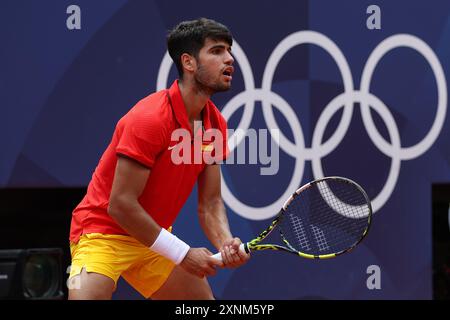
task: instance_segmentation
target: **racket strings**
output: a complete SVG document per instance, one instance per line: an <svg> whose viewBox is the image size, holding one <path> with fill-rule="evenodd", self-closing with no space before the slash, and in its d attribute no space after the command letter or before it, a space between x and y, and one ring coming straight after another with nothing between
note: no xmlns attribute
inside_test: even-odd
<svg viewBox="0 0 450 320"><path fill-rule="evenodd" d="M338 215L333 221L337 226L341 221L341 227L346 229L352 235L355 231L358 236L359 232L361 226L366 227L367 223L367 217L369 210L367 204L352 206L354 205L347 205L346 202L354 202L358 201L360 203L366 199L360 194L351 189L345 189L343 190L338 190L339 197L330 191L319 193L324 199L327 205ZM318 219L317 220L319 224L324 222L319 218L329 219L326 211L323 211L323 215L317 215ZM347 201L337 201L338 198L344 199ZM348 218L353 219L349 222Z"/></svg>
<svg viewBox="0 0 450 320"><path fill-rule="evenodd" d="M320 210L321 214L311 216L311 221L313 225L323 226L324 229L330 242L334 244L334 251L338 250L340 246L344 249L359 240L367 226L367 219L363 219L366 206L360 205L365 202L365 197L352 185L347 183L346 188L321 188L319 182L318 189L311 189L315 194L316 199L321 197L326 203L325 209ZM310 212L315 212L314 209ZM323 205L322 201L319 203Z"/></svg>
<svg viewBox="0 0 450 320"><path fill-rule="evenodd" d="M361 239L368 226L370 209L362 192L352 184L339 181L324 181L313 185L303 191L293 199L287 208L280 225L284 237L294 249L306 253L319 255L339 252L345 250L354 245Z"/></svg>
<svg viewBox="0 0 450 320"><path fill-rule="evenodd" d="M327 234L320 228L312 224L310 226L310 230L304 228L304 227L301 223L298 228L294 228L292 231L296 238L293 239L289 232L284 231L285 236L290 244L294 244L296 250L305 252L313 254L312 251L319 251L320 254L324 254L342 250L338 247L347 247L349 239L347 238L342 238L341 233L337 234L334 232L328 230ZM293 219L300 220L295 216L290 214L290 218ZM311 246L311 243L315 243L316 247L315 248Z"/></svg>
<svg viewBox="0 0 450 320"><path fill-rule="evenodd" d="M331 203L335 199L330 199L330 195L328 194L324 197L328 205L333 204L330 209L324 210L322 215L312 216L311 223L321 227L327 232L327 237L332 244L333 242L335 246L340 246L342 245L347 246L348 241L354 242L361 236L361 226L358 220L348 220L348 217L352 217L352 212L350 211L356 208L349 206L342 206L342 202ZM340 212L341 216L333 217L332 224L329 219L334 212L332 211ZM365 228L365 223L363 220L363 228ZM331 224L333 227L327 227ZM323 192L320 193L323 197ZM345 217L342 216L345 213Z"/></svg>
<svg viewBox="0 0 450 320"><path fill-rule="evenodd" d="M292 227L294 233L296 237L297 242L299 243L301 248L305 248L307 250L311 250L311 247L308 238L307 234L306 234L304 226L301 219L298 217L294 215L290 215L289 218L291 219Z"/></svg>

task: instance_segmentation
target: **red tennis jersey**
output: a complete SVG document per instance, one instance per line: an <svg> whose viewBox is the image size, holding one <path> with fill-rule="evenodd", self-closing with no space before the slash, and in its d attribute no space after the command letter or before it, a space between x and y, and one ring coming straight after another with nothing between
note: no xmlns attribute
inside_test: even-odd
<svg viewBox="0 0 450 320"><path fill-rule="evenodd" d="M112 218L107 211L118 155L124 155L137 161L147 167L152 169L143 192L138 201L148 214L162 227L167 228L171 226L191 192L199 175L206 165L203 159L196 163L174 163L171 156L178 141L171 141L172 132L177 129L183 128L192 135L186 109L176 80L169 90L162 90L148 96L140 101L124 116L117 123L111 142L103 154L94 172L85 196L73 212L70 231L70 241L77 243L82 234L93 233L128 235ZM209 100L203 110L203 124L205 132L212 128L220 130L223 138L221 142L223 149L217 152L224 155L221 160L225 158L228 154L226 130L227 126L225 120L213 103ZM211 152L211 141L207 141L202 137L202 153ZM191 143L191 154L194 154L194 143Z"/></svg>

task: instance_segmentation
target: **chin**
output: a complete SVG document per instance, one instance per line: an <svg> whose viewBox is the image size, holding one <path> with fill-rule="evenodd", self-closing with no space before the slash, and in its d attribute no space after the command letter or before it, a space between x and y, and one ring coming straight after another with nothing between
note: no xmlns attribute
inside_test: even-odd
<svg viewBox="0 0 450 320"><path fill-rule="evenodd" d="M226 91L230 89L231 89L232 86L231 81L226 83L221 87L223 88L222 91Z"/></svg>
<svg viewBox="0 0 450 320"><path fill-rule="evenodd" d="M218 85L213 88L212 89L212 90L214 93L227 91L231 89L231 82L230 84L224 85Z"/></svg>

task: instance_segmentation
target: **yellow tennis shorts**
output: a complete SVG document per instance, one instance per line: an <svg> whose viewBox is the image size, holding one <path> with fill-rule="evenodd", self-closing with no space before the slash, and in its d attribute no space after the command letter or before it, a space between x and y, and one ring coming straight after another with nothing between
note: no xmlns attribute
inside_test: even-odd
<svg viewBox="0 0 450 320"><path fill-rule="evenodd" d="M154 292L158 290L167 279L175 266L173 262L166 258L154 252L135 239L129 236L119 235L111 235L96 233L82 235L78 243L70 243L70 247L72 260L69 278L79 274L84 267L87 272L95 272L106 276L112 279L116 286L120 275L133 287L146 298L150 298Z"/></svg>

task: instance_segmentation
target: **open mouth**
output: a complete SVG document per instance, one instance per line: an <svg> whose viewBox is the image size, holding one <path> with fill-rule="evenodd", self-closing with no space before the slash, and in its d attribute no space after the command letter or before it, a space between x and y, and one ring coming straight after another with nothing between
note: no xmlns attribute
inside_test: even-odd
<svg viewBox="0 0 450 320"><path fill-rule="evenodd" d="M226 68L223 72L223 75L230 79L232 78L233 71L234 71L232 67L230 67Z"/></svg>

